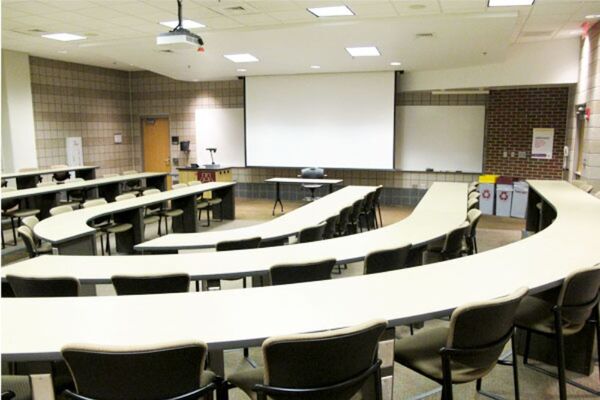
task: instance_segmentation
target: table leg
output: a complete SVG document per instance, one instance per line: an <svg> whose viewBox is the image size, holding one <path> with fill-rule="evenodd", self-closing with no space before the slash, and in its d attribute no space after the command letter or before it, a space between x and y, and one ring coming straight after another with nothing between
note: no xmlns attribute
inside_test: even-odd
<svg viewBox="0 0 600 400"><path fill-rule="evenodd" d="M333 191L333 184L329 184L329 193L331 194Z"/></svg>
<svg viewBox="0 0 600 400"><path fill-rule="evenodd" d="M222 211L222 215L223 219L231 220L235 220L235 195L234 191L235 189L235 184L227 187L213 190L213 197L218 197L222 199L220 206Z"/></svg>
<svg viewBox="0 0 600 400"><path fill-rule="evenodd" d="M395 329L392 327L385 330L379 342L378 357L382 360L381 371L382 399L389 400L393 399L394 358Z"/></svg>
<svg viewBox="0 0 600 400"><path fill-rule="evenodd" d="M179 217L174 217L172 225L174 233L190 233L197 232L197 222L198 220L196 216L196 195L179 198L171 200L171 207L174 209L183 209L183 214Z"/></svg>
<svg viewBox="0 0 600 400"><path fill-rule="evenodd" d="M274 216L277 203L279 203L281 208L281 212L283 213L283 206L280 194L280 183L278 182L276 182L276 197L272 212L273 217Z"/></svg>
<svg viewBox="0 0 600 400"><path fill-rule="evenodd" d="M225 376L224 355L223 350L209 350L209 366L212 371L219 376L223 377Z"/></svg>

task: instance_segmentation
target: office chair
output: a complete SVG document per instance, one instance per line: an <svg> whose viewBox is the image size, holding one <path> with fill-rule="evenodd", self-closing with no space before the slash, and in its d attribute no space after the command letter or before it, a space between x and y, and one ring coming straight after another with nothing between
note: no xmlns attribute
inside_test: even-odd
<svg viewBox="0 0 600 400"><path fill-rule="evenodd" d="M305 168L301 170L299 177L306 179L320 179L325 178L324 169L316 167L311 167L309 168ZM315 193L316 189L320 188L324 185L320 184L302 184L302 187L310 191L310 196L309 201L315 201Z"/></svg>

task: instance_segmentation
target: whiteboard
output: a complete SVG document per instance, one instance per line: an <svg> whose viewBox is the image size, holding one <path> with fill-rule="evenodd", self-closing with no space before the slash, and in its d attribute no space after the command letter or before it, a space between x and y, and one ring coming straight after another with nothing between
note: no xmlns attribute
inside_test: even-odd
<svg viewBox="0 0 600 400"><path fill-rule="evenodd" d="M408 171L424 171L430 168L436 171L482 172L485 129L485 106L400 106L396 108L396 119L395 168Z"/></svg>
<svg viewBox="0 0 600 400"><path fill-rule="evenodd" d="M248 166L291 167L309 167L377 169L393 169L395 76L393 71L379 72L323 74L247 77L245 86L246 94L246 137Z"/></svg>
<svg viewBox="0 0 600 400"><path fill-rule="evenodd" d="M245 167L244 134L244 108L222 108L220 109L197 109L195 114L196 136L196 147L197 163L201 165L211 163L210 153L205 148L217 148L217 152L214 155L215 163L227 167Z"/></svg>

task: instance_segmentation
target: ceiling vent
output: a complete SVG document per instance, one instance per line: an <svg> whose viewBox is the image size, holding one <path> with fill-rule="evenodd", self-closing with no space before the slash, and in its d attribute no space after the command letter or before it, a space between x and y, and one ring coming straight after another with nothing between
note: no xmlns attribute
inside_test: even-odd
<svg viewBox="0 0 600 400"><path fill-rule="evenodd" d="M429 33L418 33L414 36L418 39L422 39L433 38L435 34L427 32Z"/></svg>
<svg viewBox="0 0 600 400"><path fill-rule="evenodd" d="M241 5L242 4L235 5L231 5L231 3L228 5L222 5L214 7L210 7L211 10L216 12L222 15L229 16L239 16L253 14L258 13L258 10L251 6L247 4Z"/></svg>
<svg viewBox="0 0 600 400"><path fill-rule="evenodd" d="M23 35L32 36L39 36L42 34L48 33L48 31L41 29L36 28L32 29L12 29L11 32Z"/></svg>

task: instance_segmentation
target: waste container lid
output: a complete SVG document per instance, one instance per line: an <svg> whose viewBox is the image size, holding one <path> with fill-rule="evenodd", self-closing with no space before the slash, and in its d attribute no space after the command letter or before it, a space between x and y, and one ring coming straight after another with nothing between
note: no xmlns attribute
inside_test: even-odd
<svg viewBox="0 0 600 400"><path fill-rule="evenodd" d="M497 179L496 183L499 184L513 184L514 179L513 177L505 176L501 176Z"/></svg>

